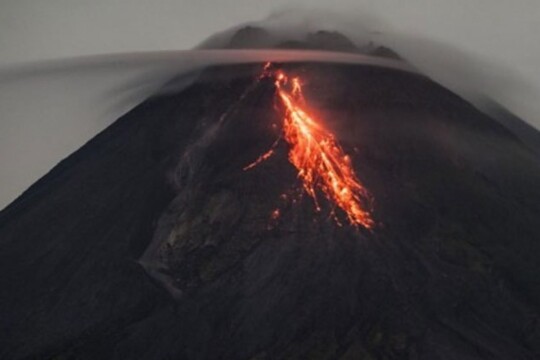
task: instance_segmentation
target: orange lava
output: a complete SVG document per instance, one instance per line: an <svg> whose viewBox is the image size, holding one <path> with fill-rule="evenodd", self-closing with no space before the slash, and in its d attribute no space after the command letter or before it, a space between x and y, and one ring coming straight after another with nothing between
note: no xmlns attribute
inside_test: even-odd
<svg viewBox="0 0 540 360"><path fill-rule="evenodd" d="M356 175L351 162L351 158L343 150L331 132L319 121L306 110L301 81L298 77L289 78L283 71L270 71L268 63L264 69L264 74L273 78L277 92L277 96L285 110L283 121L283 138L290 147L288 156L289 160L296 168L304 189L314 200L318 211L320 211L317 193L322 193L326 199L342 210L352 225L372 229L375 223L366 207L370 202L369 194ZM258 158L255 162L245 168L246 170L253 167L270 157L273 153L273 149ZM333 218L340 224L336 214Z"/></svg>
<svg viewBox="0 0 540 360"><path fill-rule="evenodd" d="M248 170L256 166L269 158L274 154L274 150L272 148L265 153L260 156L252 163L244 167L243 170Z"/></svg>

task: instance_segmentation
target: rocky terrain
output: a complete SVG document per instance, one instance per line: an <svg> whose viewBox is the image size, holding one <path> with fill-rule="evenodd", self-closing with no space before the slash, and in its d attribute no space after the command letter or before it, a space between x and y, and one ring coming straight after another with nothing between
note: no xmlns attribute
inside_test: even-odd
<svg viewBox="0 0 540 360"><path fill-rule="evenodd" d="M266 79L256 83L262 64L210 67L188 88L148 99L71 155L0 213L0 359L300 359L537 359L540 355L540 263L540 163L538 155L509 130L436 83L420 75L375 67L314 64L282 65L289 72L306 78L305 94L317 114L337 136L374 200L373 215L378 225L372 231L337 225L329 216L331 205L323 202L321 212L315 212L312 200L304 195L296 202L288 201L300 192L296 171L288 161L286 144L279 145L274 156L248 172L242 169L274 144L281 117L274 104L274 85ZM277 205L282 210L279 219L269 217Z"/></svg>

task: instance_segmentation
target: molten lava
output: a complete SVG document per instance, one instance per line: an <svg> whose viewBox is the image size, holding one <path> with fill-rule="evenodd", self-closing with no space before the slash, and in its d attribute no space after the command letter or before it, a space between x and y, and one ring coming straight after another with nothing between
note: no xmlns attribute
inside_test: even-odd
<svg viewBox="0 0 540 360"><path fill-rule="evenodd" d="M284 108L283 127L283 138L290 147L288 156L289 160L296 168L303 187L315 202L317 211L321 210L317 196L318 190L333 204L343 210L351 224L355 226L362 226L368 229L373 228L374 223L369 212L366 207L370 202L370 196L357 177L352 166L351 159L343 150L336 140L333 134L319 121L307 111L303 94L301 80L297 77L290 78L282 71L270 71L270 64L266 64L262 77L267 76L272 78L276 87L277 97ZM248 170L270 157L274 152L273 148L243 169ZM334 219L340 224L337 216L333 213Z"/></svg>

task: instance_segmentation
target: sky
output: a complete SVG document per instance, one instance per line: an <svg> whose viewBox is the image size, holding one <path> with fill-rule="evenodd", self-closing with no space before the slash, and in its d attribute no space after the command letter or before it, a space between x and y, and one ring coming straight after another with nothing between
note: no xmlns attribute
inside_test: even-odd
<svg viewBox="0 0 540 360"><path fill-rule="evenodd" d="M375 39L391 46L428 74L456 91L463 87L486 93L540 129L540 42L538 35L540 28L540 0L332 0L264 0L146 0L46 0L0 0L0 209L5 206L58 162L82 145L142 98L142 92L124 95L124 99L112 99L110 95L121 85L141 75L141 69L110 68L100 72L65 70L60 74L40 73L19 77L2 77L14 67L27 63L90 55L133 52L191 49L213 34L249 21L276 25L284 21L311 29L322 27L343 31L354 38L356 33L367 30ZM158 73L155 80L161 80L167 73Z"/></svg>

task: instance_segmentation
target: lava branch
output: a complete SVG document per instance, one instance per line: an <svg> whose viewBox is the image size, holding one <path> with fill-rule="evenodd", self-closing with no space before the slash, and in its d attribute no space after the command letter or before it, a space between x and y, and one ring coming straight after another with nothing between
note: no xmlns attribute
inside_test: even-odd
<svg viewBox="0 0 540 360"><path fill-rule="evenodd" d="M316 210L320 211L317 193L318 189L332 203L344 211L350 223L355 226L361 226L368 229L373 228L374 222L366 206L371 203L369 193L361 183L354 172L350 156L345 153L331 132L319 121L306 110L305 101L302 91L302 84L299 77L289 78L282 70L272 71L270 63L264 66L263 74L258 79L266 77L273 79L276 89L276 94L285 111L283 118L283 138L289 145L288 159L298 171L298 176L306 193L312 197L316 205ZM271 149L262 155L254 162L243 169L249 170L272 156L276 142ZM333 211L334 218L339 225L339 220Z"/></svg>
<svg viewBox="0 0 540 360"><path fill-rule="evenodd" d="M279 143L282 137L278 137L269 150L261 155L253 162L244 167L243 170L245 171L255 167L264 161L268 159L273 155L274 155L275 149Z"/></svg>

